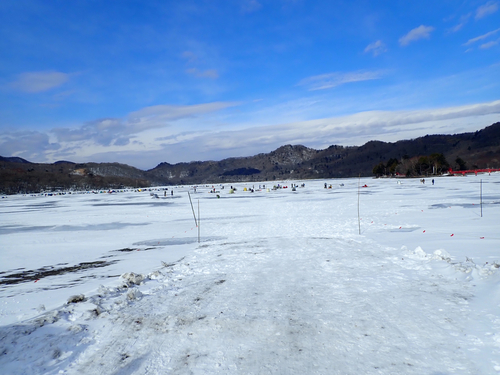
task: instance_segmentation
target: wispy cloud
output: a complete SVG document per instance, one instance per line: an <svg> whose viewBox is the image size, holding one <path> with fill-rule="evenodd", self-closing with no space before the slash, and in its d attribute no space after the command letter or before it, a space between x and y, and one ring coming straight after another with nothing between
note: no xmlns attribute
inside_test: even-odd
<svg viewBox="0 0 500 375"><path fill-rule="evenodd" d="M387 51L386 45L380 40L377 40L377 41L370 44L364 49L364 52L367 53L371 52L374 55L372 56L377 56Z"/></svg>
<svg viewBox="0 0 500 375"><path fill-rule="evenodd" d="M198 78L208 78L215 79L219 78L219 74L218 74L217 70L213 69L204 70L200 70L196 68L191 68L186 70L187 73L194 76Z"/></svg>
<svg viewBox="0 0 500 375"><path fill-rule="evenodd" d="M109 118L99 119L88 122L81 126L76 128L56 128L51 130L59 142L77 142L90 141L102 146L119 146L128 145L136 135L147 130L161 128L171 125L171 122L183 119L190 118L224 109L239 104L230 102L215 102L202 104L186 106L162 105L147 107L131 113L125 119L117 118Z"/></svg>
<svg viewBox="0 0 500 375"><path fill-rule="evenodd" d="M458 24L448 30L448 32L453 32L451 33L457 32L463 28L468 22L470 18L472 15L472 13L468 13L468 14L461 16Z"/></svg>
<svg viewBox="0 0 500 375"><path fill-rule="evenodd" d="M54 150L57 150L61 148L60 144L56 142L51 142L48 134L36 131L21 131L17 132L10 132L0 135L0 155L17 156L27 158L31 158L35 160L45 160L45 154Z"/></svg>
<svg viewBox="0 0 500 375"><path fill-rule="evenodd" d="M401 46L405 46L409 44L414 41L416 41L422 39L429 39L431 33L435 28L431 26L420 25L419 27L413 29L405 35L400 38L399 42Z"/></svg>
<svg viewBox="0 0 500 375"><path fill-rule="evenodd" d="M101 162L118 160L141 168L150 168L161 161L176 162L194 160L214 160L237 156L248 156L263 152L269 152L284 144L300 144L316 148L325 148L332 144L347 145L359 145L374 139L389 141L413 138L427 134L443 133L448 134L477 130L494 122L500 112L500 100L469 105L436 109L405 111L366 111L340 117L329 117L310 120L258 126L254 124L236 129L224 131L208 128L201 131L187 130L183 127L167 134L163 132L143 133L139 134L141 128L151 128L152 124L148 125L146 120L139 120L137 126L123 130L123 126L134 119L149 119L156 116L172 119L179 119L216 108L226 108L228 103L209 103L196 106L157 106L145 108L136 112L126 119L103 119L84 125L87 134L69 133L67 139L59 133L57 137L37 132L30 132L11 134L0 136L0 154L18 156L37 161L52 161L64 159L80 162L92 160ZM105 138L117 131L111 143ZM96 132L105 132L101 139L96 139ZM125 133L136 132L133 139ZM94 138L85 139L89 135Z"/></svg>
<svg viewBox="0 0 500 375"><path fill-rule="evenodd" d="M169 135L167 136L159 137L155 138L155 141L163 141L162 145L178 143L187 140L199 137L200 135L211 132L208 130L204 130L206 131L187 131Z"/></svg>
<svg viewBox="0 0 500 375"><path fill-rule="evenodd" d="M177 154L186 149L194 150L191 160L204 160L208 157L224 158L230 156L247 156L256 154L260 152L269 152L284 144L300 144L316 148L325 148L332 144L349 145L361 145L370 140L396 141L431 134L441 133L450 134L466 131L474 131L486 125L471 129L470 119L481 117L483 122L487 116L496 116L500 111L500 101L495 102L428 110L406 111L375 111L363 112L341 117L327 118L268 126L252 127L232 131L216 132L209 132L194 138L187 139L181 143L169 144L158 154L168 155L168 160L174 160ZM152 156L148 155L149 161Z"/></svg>
<svg viewBox="0 0 500 375"><path fill-rule="evenodd" d="M303 144L312 147L326 147L332 144L355 145L360 145L370 140L377 139L388 141L393 141L431 134L439 133L440 126L446 123L448 127L446 133L450 134L457 131L465 123L471 122L463 119L480 116L496 115L500 113L500 101L437 109L408 111L374 111L362 112L347 116L304 121L272 126L242 129L237 131L212 133L193 140L202 148L239 150L251 150L267 145L270 150L287 143ZM252 155L247 151L246 155Z"/></svg>
<svg viewBox="0 0 500 375"><path fill-rule="evenodd" d="M384 71L379 70L377 71L366 71L344 72L336 72L320 75L309 77L302 80L297 84L301 86L307 86L309 91L323 90L333 88L348 83L379 79L384 75Z"/></svg>
<svg viewBox="0 0 500 375"><path fill-rule="evenodd" d="M188 63L192 63L197 61L198 58L199 57L192 52L190 51L185 51L182 53L182 57L187 60Z"/></svg>
<svg viewBox="0 0 500 375"><path fill-rule="evenodd" d="M258 10L262 7L261 3L260 3L256 0L244 0L242 4L241 3L241 8L244 13L250 13L254 12Z"/></svg>
<svg viewBox="0 0 500 375"><path fill-rule="evenodd" d="M128 117L128 122L135 124L139 124L142 126L157 127L157 124L164 126L166 126L168 122L185 118L191 118L200 115L217 111L231 107L237 106L241 103L235 102L211 102L213 103L208 103L184 106L168 105L158 105L144 108L140 110L130 113Z"/></svg>
<svg viewBox="0 0 500 375"><path fill-rule="evenodd" d="M449 29L449 32L456 32L462 29L465 24L466 23L460 23L458 24L453 27Z"/></svg>
<svg viewBox="0 0 500 375"><path fill-rule="evenodd" d="M62 85L68 81L70 77L70 74L54 71L41 71L37 72L27 72L19 74L15 81L11 82L10 87L21 92L32 93L37 93L47 91L53 89Z"/></svg>
<svg viewBox="0 0 500 375"><path fill-rule="evenodd" d="M492 41L485 43L479 46L480 49L488 49L497 45L498 45L498 41Z"/></svg>
<svg viewBox="0 0 500 375"><path fill-rule="evenodd" d="M202 64L204 64L203 59L200 59L200 56L191 51L184 51L181 56L186 60L186 64L187 68L185 72L190 75L199 78L206 78L215 79L219 78L219 72L215 69L207 69L203 70L196 67Z"/></svg>
<svg viewBox="0 0 500 375"><path fill-rule="evenodd" d="M462 45L466 46L470 45L476 42L487 38L495 34L500 31L500 28L499 28L495 30L494 30L480 36L470 39L465 43Z"/></svg>
<svg viewBox="0 0 500 375"><path fill-rule="evenodd" d="M475 19L477 20L494 13L499 9L499 5L498 2L494 1L490 1L485 4L479 7L476 11Z"/></svg>
<svg viewBox="0 0 500 375"><path fill-rule="evenodd" d="M106 118L88 122L79 128L56 128L52 129L52 133L56 136L59 142L70 142L91 141L103 146L108 146L116 143L121 144L129 144L131 134L138 132L133 127L129 126L120 119L112 118Z"/></svg>

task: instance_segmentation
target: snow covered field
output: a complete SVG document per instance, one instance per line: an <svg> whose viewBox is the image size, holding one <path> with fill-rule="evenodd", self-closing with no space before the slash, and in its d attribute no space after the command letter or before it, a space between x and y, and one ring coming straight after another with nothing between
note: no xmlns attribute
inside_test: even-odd
<svg viewBox="0 0 500 375"><path fill-rule="evenodd" d="M418 179L361 179L360 200L361 236L358 232L358 179L282 182L288 189L258 191L259 183L237 184L236 194L229 194L229 185L220 191L220 199L206 187L177 187L173 196L153 198L149 191L108 194L75 194L59 196L10 196L0 200L0 368L2 374L427 374L500 374L500 238L500 174L461 177L443 177L421 184ZM187 191L201 212L200 244ZM84 294L82 302L68 303L68 297ZM483 193L482 218L479 196L481 178ZM292 182L306 186L291 192ZM255 185L256 192L243 191Z"/></svg>

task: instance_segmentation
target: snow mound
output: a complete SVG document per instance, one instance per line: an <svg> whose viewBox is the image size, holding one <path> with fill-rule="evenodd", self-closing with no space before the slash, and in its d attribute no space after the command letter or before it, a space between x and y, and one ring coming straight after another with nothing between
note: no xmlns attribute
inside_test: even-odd
<svg viewBox="0 0 500 375"><path fill-rule="evenodd" d="M419 245L415 250L411 251L409 251L409 257L415 259L420 259L439 260L443 260L447 262L451 262L451 256L446 250L442 249L435 250L432 254L429 254L424 251Z"/></svg>
<svg viewBox="0 0 500 375"><path fill-rule="evenodd" d="M123 280L126 286L128 287L132 285L140 285L145 279L144 275L140 274L136 274L132 272L128 273L127 273L120 275Z"/></svg>
<svg viewBox="0 0 500 375"><path fill-rule="evenodd" d="M74 295L69 297L67 302L68 304L77 303L85 301L85 296L82 294L78 294L80 295Z"/></svg>
<svg viewBox="0 0 500 375"><path fill-rule="evenodd" d="M478 273L479 275L483 277L487 277L493 275L497 273L500 267L500 264L499 264L495 262L491 264L486 263L484 266L481 266L477 267Z"/></svg>
<svg viewBox="0 0 500 375"><path fill-rule="evenodd" d="M159 270L153 272L148 275L149 279L153 280L160 279L162 275L162 274Z"/></svg>
<svg viewBox="0 0 500 375"><path fill-rule="evenodd" d="M127 299L130 300L136 300L141 298L142 294L137 288L134 288L130 290L129 291L127 294Z"/></svg>
<svg viewBox="0 0 500 375"><path fill-rule="evenodd" d="M431 257L431 259L438 260L443 260L447 262L451 262L451 255L445 250L443 249L439 249L434 251Z"/></svg>
<svg viewBox="0 0 500 375"><path fill-rule="evenodd" d="M419 246L412 251L407 249L405 245L404 247L403 245L402 250L407 252L407 257L413 259L429 259L428 254Z"/></svg>
<svg viewBox="0 0 500 375"><path fill-rule="evenodd" d="M450 254L446 250L442 249L435 250L431 255L427 253L419 246L412 251L403 246L402 250L406 252L406 257L416 260L429 260L444 261L448 263L456 270L466 275L466 279L481 278L487 278L497 273L500 266L497 262L490 263L487 262L483 265L476 265L473 259L466 257L466 262L454 262Z"/></svg>

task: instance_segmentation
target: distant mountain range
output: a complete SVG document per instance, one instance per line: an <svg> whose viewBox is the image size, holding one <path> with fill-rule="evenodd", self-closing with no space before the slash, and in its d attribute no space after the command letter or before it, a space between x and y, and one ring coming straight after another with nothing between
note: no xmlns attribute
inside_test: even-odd
<svg viewBox="0 0 500 375"><path fill-rule="evenodd" d="M50 164L33 163L18 157L0 157L0 193L6 194L35 192L62 189L114 189L126 187L137 187L188 184L220 184L236 182L295 180L304 179L323 179L373 175L375 166L396 163L403 174L415 175L414 167L428 156L442 154L452 169L467 168L471 169L500 168L500 121L479 131L452 135L430 135L410 140L404 140L393 143L370 141L362 146L348 147L333 145L323 150L317 150L300 145L285 145L271 152L248 157L230 158L219 161L197 161L186 163L171 164L164 162L152 169L145 171L127 165L116 163L75 163L68 161L60 161ZM420 173L427 174L433 170L427 164L423 171L420 163Z"/></svg>

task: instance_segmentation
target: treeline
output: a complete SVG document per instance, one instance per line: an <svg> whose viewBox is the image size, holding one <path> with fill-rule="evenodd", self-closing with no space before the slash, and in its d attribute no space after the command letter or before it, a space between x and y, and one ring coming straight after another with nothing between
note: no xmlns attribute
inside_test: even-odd
<svg viewBox="0 0 500 375"><path fill-rule="evenodd" d="M408 177L413 177L433 175L439 175L445 173L451 168L457 170L466 170L467 166L465 161L459 157L455 158L455 166L450 165L442 153L434 153L427 156L419 156L410 158L408 155L404 155L400 160L393 158L389 159L386 163L381 162L373 168L373 174L378 177L385 176L391 176L402 175Z"/></svg>
<svg viewBox="0 0 500 375"><path fill-rule="evenodd" d="M83 176L65 173L55 173L36 171L32 169L25 170L19 169L14 170L0 170L0 194L24 194L39 193L45 191L70 190L121 189L127 187L142 187L151 186L150 182L146 180L112 176L103 177L90 174Z"/></svg>

